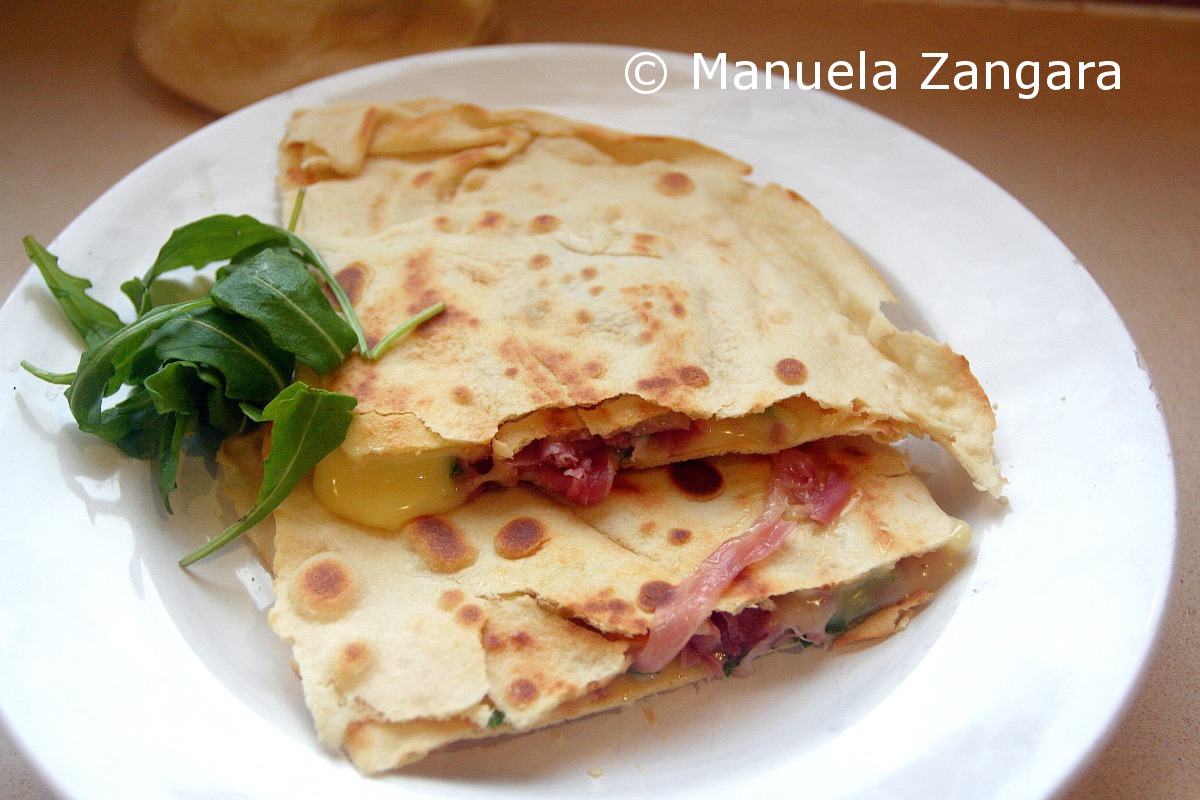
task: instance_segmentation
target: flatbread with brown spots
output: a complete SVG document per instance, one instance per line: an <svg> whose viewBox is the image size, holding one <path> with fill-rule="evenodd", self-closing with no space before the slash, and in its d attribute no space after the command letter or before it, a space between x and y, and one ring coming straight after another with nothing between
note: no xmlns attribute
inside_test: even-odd
<svg viewBox="0 0 1200 800"><path fill-rule="evenodd" d="M630 674L631 659L644 642L654 611L712 551L744 528L762 509L771 471L765 456L728 456L691 464L708 477L702 482L672 466L625 473L611 496L586 510L525 486L488 491L446 514L420 517L392 533L356 524L329 513L305 481L274 513L273 554L276 600L269 617L273 629L290 644L320 741L345 752L365 774L400 768L451 742L531 731L722 673L722 661L688 650L653 677ZM894 449L864 437L811 444L814 455L831 461L853 486L854 496L828 526L801 519L781 549L744 571L722 595L712 621L749 627L787 623L791 632L736 655L748 663L774 644L827 644L862 620L860 639L889 635L957 568L970 535L964 524L942 513ZM241 507L252 503L261 470L260 443L253 437L227 443L221 455L225 487ZM746 667L721 653L725 673ZM258 546L270 541L269 531L259 531Z"/></svg>
<svg viewBox="0 0 1200 800"><path fill-rule="evenodd" d="M750 184L747 164L690 140L623 133L530 110L489 111L436 99L401 103L343 105L299 111L292 118L281 146L280 186L286 210L306 186L298 231L321 252L345 284L372 341L435 300L448 309L375 363L353 356L321 385L359 398L348 440L317 476L326 501L333 485L367 484L412 453L449 452L461 462L490 464L513 457L538 440L602 437L624 467L644 467L724 453L768 453L827 436L862 433L888 443L909 435L931 438L950 450L980 488L998 494L1002 481L991 454L995 415L963 356L921 334L897 330L880 309L896 298L875 270L808 202L787 188ZM356 496L342 510L378 507L381 498ZM358 520L393 528L402 517Z"/></svg>
<svg viewBox="0 0 1200 800"><path fill-rule="evenodd" d="M874 638L898 629L958 565L970 532L940 510L889 443L909 435L932 438L950 451L980 488L998 494L1002 483L992 456L993 413L965 359L921 334L897 330L879 309L895 298L877 273L805 200L784 188L749 183L746 164L697 143L668 137L627 134L528 110L490 111L436 99L404 103L344 105L296 112L281 147L280 186L286 210L306 188L298 229L335 269L372 341L436 300L448 309L375 363L353 355L338 371L312 381L359 398L347 440L273 514L274 529L252 534L277 578L271 625L291 645L319 737L370 774L402 767L451 742L534 730L723 672L735 672L774 645ZM781 452L800 445L850 483L852 495L831 520L800 519L771 554L734 573L672 661L651 676L634 675L662 627L657 611L690 594L689 578L772 507ZM555 486L502 479L532 448L547 459L594 440L619 468L602 498L569 503ZM252 498L261 461L249 439L225 447L225 481L233 497ZM486 478L464 491L459 473Z"/></svg>

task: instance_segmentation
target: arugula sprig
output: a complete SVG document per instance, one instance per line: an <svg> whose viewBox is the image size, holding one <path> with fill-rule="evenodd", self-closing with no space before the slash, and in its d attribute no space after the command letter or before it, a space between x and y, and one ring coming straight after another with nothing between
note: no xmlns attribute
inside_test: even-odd
<svg viewBox="0 0 1200 800"><path fill-rule="evenodd" d="M372 361L419 325L444 310L442 302L432 305L385 336L371 348L349 298L319 254L293 232L303 194L299 196L288 230L264 223L250 216L213 215L175 229L145 274L120 286L135 308L135 319L125 324L114 310L90 296L91 281L62 271L57 258L30 236L24 239L25 250L85 346L74 373L56 373L22 362L24 368L44 381L66 386L66 399L80 429L109 441L134 458L156 460L158 492L168 513L186 440L195 436L209 441L239 434L261 423L270 423L270 451L259 496L251 510L217 537L179 561L186 567L229 544L267 516L311 468L344 441L356 398L308 386L295 378L298 363L321 375L332 371L357 348L360 356ZM197 270L219 264L214 282L207 294L178 302L156 304L152 287L165 273L187 268ZM337 300L336 310L325 290Z"/></svg>

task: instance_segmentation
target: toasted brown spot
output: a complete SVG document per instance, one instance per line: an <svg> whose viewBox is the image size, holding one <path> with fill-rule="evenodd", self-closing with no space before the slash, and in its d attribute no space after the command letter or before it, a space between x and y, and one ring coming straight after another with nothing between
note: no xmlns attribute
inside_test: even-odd
<svg viewBox="0 0 1200 800"><path fill-rule="evenodd" d="M683 492L691 496L699 498L710 498L716 496L723 487L723 477L719 470L708 461L704 459L698 459L689 461L675 463L670 465L668 471L671 481Z"/></svg>
<svg viewBox="0 0 1200 800"><path fill-rule="evenodd" d="M359 641L351 641L343 646L338 655L333 666L332 675L335 685L340 689L344 690L360 680L370 669L375 661L373 652L366 643Z"/></svg>
<svg viewBox="0 0 1200 800"><path fill-rule="evenodd" d="M350 580L345 571L345 567L338 561L327 559L312 565L303 571L301 575L301 582L306 595L313 599L326 600L340 596L349 588Z"/></svg>
<svg viewBox="0 0 1200 800"><path fill-rule="evenodd" d="M503 374L507 377L515 377L519 371L517 367L509 367L505 369Z"/></svg>
<svg viewBox="0 0 1200 800"><path fill-rule="evenodd" d="M532 342L529 346L529 351L541 367L550 372L576 402L582 405L598 402L604 398L599 395L596 389L585 372L583 366L577 359L578 353L572 350L555 348ZM545 312L550 314L550 306Z"/></svg>
<svg viewBox="0 0 1200 800"><path fill-rule="evenodd" d="M451 391L451 395L454 402L460 405L469 405L473 400L473 394L469 388L465 386L460 385L454 387Z"/></svg>
<svg viewBox="0 0 1200 800"><path fill-rule="evenodd" d="M676 385L676 379L666 376L658 376L651 378L638 380L636 385L639 390L644 392L651 393L662 392Z"/></svg>
<svg viewBox="0 0 1200 800"><path fill-rule="evenodd" d="M404 288L409 296L417 296L432 289L429 285L430 277L430 251L426 249L408 257L405 262Z"/></svg>
<svg viewBox="0 0 1200 800"><path fill-rule="evenodd" d="M589 294L596 296L604 291L604 287L600 285L595 285L589 288Z"/></svg>
<svg viewBox="0 0 1200 800"><path fill-rule="evenodd" d="M593 318L590 312L585 309L579 309L575 315L576 321L585 325L590 323Z"/></svg>
<svg viewBox="0 0 1200 800"><path fill-rule="evenodd" d="M439 599L439 607L446 611L451 611L458 607L465 599L465 595L461 590L455 589L451 589L443 592Z"/></svg>
<svg viewBox="0 0 1200 800"><path fill-rule="evenodd" d="M676 545L681 545L690 541L692 537L692 531L682 528L674 528L669 531L667 538L670 543Z"/></svg>
<svg viewBox="0 0 1200 800"><path fill-rule="evenodd" d="M681 319L687 316L687 309L683 303L676 301L671 304L671 313L676 317Z"/></svg>
<svg viewBox="0 0 1200 800"><path fill-rule="evenodd" d="M316 182L316 178L309 173L297 167L289 167L286 172L288 181L294 185L301 186L306 186Z"/></svg>
<svg viewBox="0 0 1200 800"><path fill-rule="evenodd" d="M349 567L339 555L324 553L312 557L299 568L293 584L293 599L301 612L308 616L327 621L340 617L351 607L357 598L357 588Z"/></svg>
<svg viewBox="0 0 1200 800"><path fill-rule="evenodd" d="M621 598L606 596L602 596L590 599L583 604L583 609L588 615L606 618L610 620L619 619L630 614L633 610L632 604Z"/></svg>
<svg viewBox="0 0 1200 800"><path fill-rule="evenodd" d="M364 286L369 273L367 267L360 262L354 261L335 273L335 278L346 294L351 303L356 305L360 300Z"/></svg>
<svg viewBox="0 0 1200 800"><path fill-rule="evenodd" d="M671 584L662 580L653 580L645 582L640 588L638 595L638 606L644 611L651 613L659 607L667 604L674 598L675 590Z"/></svg>
<svg viewBox="0 0 1200 800"><path fill-rule="evenodd" d="M561 221L557 216L550 214L541 214L532 218L528 224L528 229L530 233L548 233L560 228Z"/></svg>
<svg viewBox="0 0 1200 800"><path fill-rule="evenodd" d="M708 374L703 368L693 365L683 366L679 371L679 377L681 382L686 385L693 388L702 388L710 384L710 378Z"/></svg>
<svg viewBox="0 0 1200 800"><path fill-rule="evenodd" d="M434 227L443 232L453 232L455 227L453 221L450 217L444 215L440 215L433 220Z"/></svg>
<svg viewBox="0 0 1200 800"><path fill-rule="evenodd" d="M672 171L661 175L656 182L656 189L662 194L668 196L681 196L689 194L694 190L695 186L691 178L684 173Z"/></svg>
<svg viewBox="0 0 1200 800"><path fill-rule="evenodd" d="M593 266L587 266L582 268L580 272L581 277L585 280L591 280L598 276L598 269Z"/></svg>
<svg viewBox="0 0 1200 800"><path fill-rule="evenodd" d="M369 656L369 650L364 643L355 641L347 644L342 651L342 659L347 662L360 662Z"/></svg>
<svg viewBox="0 0 1200 800"><path fill-rule="evenodd" d="M503 213L496 211L485 211L474 225L478 229L486 229L493 230L499 228L506 218Z"/></svg>
<svg viewBox="0 0 1200 800"><path fill-rule="evenodd" d="M476 561L478 554L477 550L461 531L444 518L436 516L422 516L411 521L407 527L411 535L413 546L434 572L451 573L466 568Z"/></svg>
<svg viewBox="0 0 1200 800"><path fill-rule="evenodd" d="M455 615L457 620L466 625L475 625L483 618L483 611L480 606L473 603L469 603L459 608Z"/></svg>
<svg viewBox="0 0 1200 800"><path fill-rule="evenodd" d="M591 378L596 379L600 378L605 374L606 370L603 364L594 360L592 360L584 363L583 368L586 375Z"/></svg>
<svg viewBox="0 0 1200 800"><path fill-rule="evenodd" d="M439 301L438 293L432 287L423 289L420 294L405 308L411 317ZM448 316L453 315L451 319L460 320L465 316L465 312L453 308L449 308L443 313L421 325L417 330L414 335L426 334L431 329L438 325L443 323Z"/></svg>
<svg viewBox="0 0 1200 800"><path fill-rule="evenodd" d="M515 705L524 705L529 703L536 699L539 693L537 685L531 680L527 678L518 678L510 682L506 690L506 694L509 700Z"/></svg>
<svg viewBox="0 0 1200 800"><path fill-rule="evenodd" d="M640 532L647 535L652 533L658 528L658 523L654 520L645 520L639 527Z"/></svg>
<svg viewBox="0 0 1200 800"><path fill-rule="evenodd" d="M506 559L520 559L532 555L545 545L549 537L544 525L539 521L530 517L519 517L505 524L497 534L494 540L494 546L497 554Z"/></svg>
<svg viewBox="0 0 1200 800"><path fill-rule="evenodd" d="M430 182L434 176L434 172L431 170L423 170L414 176L412 183L414 187L419 188Z"/></svg>
<svg viewBox="0 0 1200 800"><path fill-rule="evenodd" d="M528 264L529 268L535 270L547 267L551 262L551 257L545 253L537 253L530 257Z"/></svg>
<svg viewBox="0 0 1200 800"><path fill-rule="evenodd" d="M482 637L482 643L485 650L491 652L502 651L511 648L518 651L528 649L536 644L535 636L525 630L519 629L508 634L492 630L487 630Z"/></svg>
<svg viewBox="0 0 1200 800"><path fill-rule="evenodd" d="M797 359L793 358L784 358L777 362L775 369L775 373L778 379L785 384L792 385L801 383L805 380L807 371L805 365Z"/></svg>
<svg viewBox="0 0 1200 800"><path fill-rule="evenodd" d="M640 232L633 235L632 249L636 253L646 255L656 253L659 242L659 237L649 233Z"/></svg>

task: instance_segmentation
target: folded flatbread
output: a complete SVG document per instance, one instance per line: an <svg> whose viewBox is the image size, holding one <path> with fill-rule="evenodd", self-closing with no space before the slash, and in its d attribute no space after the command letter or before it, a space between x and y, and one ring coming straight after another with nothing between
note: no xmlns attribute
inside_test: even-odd
<svg viewBox="0 0 1200 800"><path fill-rule="evenodd" d="M448 308L376 362L352 357L332 375L306 378L360 399L347 438L252 536L276 578L271 625L291 646L318 735L371 774L403 766L451 742L536 729L713 675L736 674L771 649L860 641L894 633L960 564L970 534L965 524L944 514L890 443L910 435L932 438L954 455L979 488L998 494L1002 483L992 457L993 413L965 359L919 333L898 331L879 309L894 296L868 263L802 198L780 187L750 185L745 164L689 140L620 133L533 111L499 111L431 100L408 103L345 105L296 113L280 150L284 210L306 189L298 231L330 262L373 340L436 300ZM226 489L244 507L254 496L262 465L255 438L231 441L222 454Z"/></svg>
<svg viewBox="0 0 1200 800"><path fill-rule="evenodd" d="M797 194L774 185L755 186L744 179L748 165L690 140L622 133L534 111L493 111L437 100L402 103L342 105L296 112L281 145L280 184L286 210L306 186L298 231L322 253L346 288L373 339L437 300L448 309L376 363L353 357L322 385L359 397L355 419L344 446L317 470L315 488L325 505L364 524L394 529L417 514L444 511L464 501L483 482L531 482L587 506L607 494L617 471L728 453L770 453L832 435L865 434L888 443L909 435L933 438L954 455L979 487L997 494L1002 483L992 457L993 410L964 358L920 333L899 331L879 309L895 297L867 261Z"/></svg>
<svg viewBox="0 0 1200 800"><path fill-rule="evenodd" d="M713 552L744 531L768 503L773 471L769 456L728 456L672 467L623 472L609 498L585 509L524 485L486 492L446 514L422 516L393 533L353 523L327 511L304 482L274 514L274 529L255 531L260 548L273 548L276 600L269 623L290 644L320 739L331 748L344 749L362 772L372 774L404 766L451 742L532 730L635 701L642 697L716 675L746 671L752 660L776 648L849 643L892 634L959 567L970 536L966 524L943 514L894 448L863 438L825 440L801 448L806 457L841 474L854 492L834 520L827 524L801 518L776 552L736 573L687 645L651 676L630 671L659 610L674 602ZM258 440L252 437L227 443L221 461L227 491L244 507L252 501L262 467Z"/></svg>

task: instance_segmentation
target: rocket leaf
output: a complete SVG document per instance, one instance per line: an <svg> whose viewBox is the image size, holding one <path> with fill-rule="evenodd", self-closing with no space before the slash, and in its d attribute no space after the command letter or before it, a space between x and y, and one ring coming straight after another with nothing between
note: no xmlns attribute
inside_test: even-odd
<svg viewBox="0 0 1200 800"><path fill-rule="evenodd" d="M311 387L301 382L295 382L278 395L263 409L262 420L271 422L269 454L265 461L263 482L256 501L250 510L224 532L182 559L181 566L188 566L222 548L263 520L285 499L299 481L321 460L340 445L344 439L352 417L351 412L357 402L354 397Z"/></svg>

